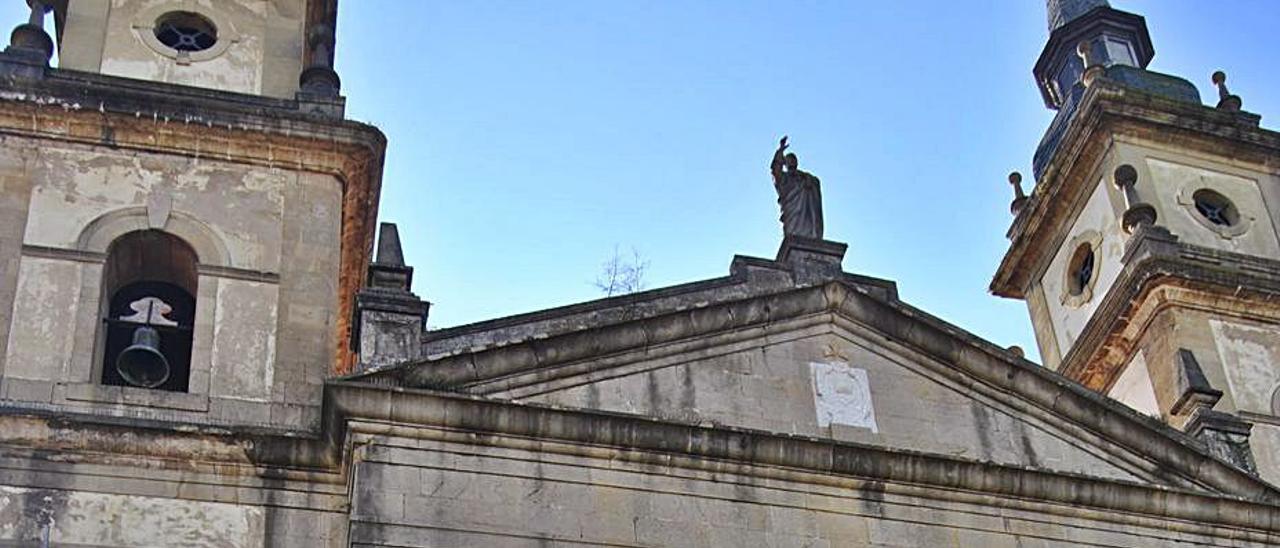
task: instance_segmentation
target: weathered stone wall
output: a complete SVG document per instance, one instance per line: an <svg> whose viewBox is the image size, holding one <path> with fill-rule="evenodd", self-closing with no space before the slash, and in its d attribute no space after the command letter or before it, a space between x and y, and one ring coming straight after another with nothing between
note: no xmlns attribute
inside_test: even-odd
<svg viewBox="0 0 1280 548"><path fill-rule="evenodd" d="M1214 377L1219 382L1214 386L1225 393L1216 409L1242 415L1254 423L1249 440L1259 474L1265 479L1275 484L1280 484L1280 369L1276 368L1280 360L1280 329L1276 325L1217 319L1207 319L1208 331L1217 349Z"/></svg>
<svg viewBox="0 0 1280 548"><path fill-rule="evenodd" d="M16 321L6 339L3 398L125 415L283 428L314 428L319 418L320 388L333 358L340 256L341 186L332 176L231 163L215 159L124 151L102 147L42 143L14 145L32 166L23 182L32 186L20 253L16 246L3 257L17 266L16 296L0 307ZM186 240L196 251L200 264L189 393L173 393L99 385L102 363L95 335L99 332L102 266L108 244L124 232L157 227Z"/></svg>
<svg viewBox="0 0 1280 548"><path fill-rule="evenodd" d="M11 414L0 416L0 547L34 547L47 530L51 546L79 546L104 548L193 546L214 548L305 547L347 547L348 503L347 484L339 469L318 469L302 455L289 451L290 439L225 434L202 435L189 426L181 433L138 421L113 425L104 420L46 419ZM253 451L280 453L273 465L255 457Z"/></svg>
<svg viewBox="0 0 1280 548"><path fill-rule="evenodd" d="M60 56L60 67L92 72L230 91L290 98L298 88L298 78L302 68L305 9L304 0L183 0L179 1L133 0L80 0L69 3ZM212 49L190 54L182 58L154 38L152 27L158 17L170 11L194 12L211 20L218 27L219 41Z"/></svg>
<svg viewBox="0 0 1280 548"><path fill-rule="evenodd" d="M25 160L19 151L11 147L8 140L0 139L0 397L4 390L5 357L12 316L12 305L17 283L22 239L25 229L30 191L30 182L26 172Z"/></svg>
<svg viewBox="0 0 1280 548"><path fill-rule="evenodd" d="M285 548L344 547L348 520L338 501L332 509L288 507L297 501L271 502L263 499L285 498L264 488L248 488L170 478L148 480L133 475L142 470L120 470L126 477L96 475L102 471L76 466L74 475L45 471L41 475L54 478L61 484L55 488L0 485L0 546L32 546L47 533L52 546L90 546L98 548L183 547L236 548L280 547ZM311 495L345 502L345 496Z"/></svg>
<svg viewBox="0 0 1280 548"><path fill-rule="evenodd" d="M1086 447L1081 434L1034 410L1012 408L972 385L958 383L945 366L874 341L875 334L820 326L790 331L786 325L775 325L759 338L720 345L658 361L644 361L597 373L599 379L584 385L582 378L536 385L497 394L540 403L640 414L685 422L735 426L820 437L1131 480L1146 476L1130 461Z"/></svg>
<svg viewBox="0 0 1280 548"><path fill-rule="evenodd" d="M1028 546L1232 546L1241 531L1062 505L1034 503L996 496L968 496L963 493L714 461L685 461L671 456L523 440L511 437L419 430L411 437L377 436L361 441L356 467L350 543L355 547L446 546L803 546L816 547L861 546L999 547Z"/></svg>

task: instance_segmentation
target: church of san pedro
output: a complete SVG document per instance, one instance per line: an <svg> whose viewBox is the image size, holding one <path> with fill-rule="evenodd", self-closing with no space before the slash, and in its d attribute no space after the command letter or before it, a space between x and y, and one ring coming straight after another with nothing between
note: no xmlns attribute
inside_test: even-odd
<svg viewBox="0 0 1280 548"><path fill-rule="evenodd" d="M1015 173L1008 253L994 271L992 293L1027 302L1043 364L1036 364L900 301L894 282L843 272L844 245L824 235L820 183L780 141L771 168L784 230L775 258L733 257L726 276L445 329L425 329L429 305L415 294L396 228L377 219L386 138L377 128L347 119L334 57L337 0L30 0L31 18L14 30L0 64L0 547L154 547L915 546L919 547L1280 546L1280 133L1265 128L1216 73L1217 95L1206 99L1183 77L1146 70L1155 52L1144 18L1097 0L1047 0L1050 37L1032 71L1045 104L1057 114L1035 151L1029 191Z"/></svg>

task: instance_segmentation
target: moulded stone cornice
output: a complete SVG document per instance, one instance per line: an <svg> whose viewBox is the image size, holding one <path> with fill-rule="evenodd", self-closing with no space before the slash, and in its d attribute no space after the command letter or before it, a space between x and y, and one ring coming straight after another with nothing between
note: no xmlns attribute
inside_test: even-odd
<svg viewBox="0 0 1280 548"><path fill-rule="evenodd" d="M1057 152L1038 180L1027 202L1009 230L1010 245L988 289L997 296L1023 299L1030 283L1057 250L1069 224L1097 179L1095 174L1115 135L1128 135L1160 143L1172 143L1178 146L1273 168L1280 165L1280 133L1258 127L1258 116L1247 113L1231 113L1204 106L1177 101L1121 85L1103 77L1094 82L1085 93L1057 148Z"/></svg>
<svg viewBox="0 0 1280 548"><path fill-rule="evenodd" d="M1263 542L1280 522L1280 506L1250 501L1276 497L1274 489L1260 481L1230 497L965 459L848 442L727 427L704 427L623 414L555 408L428 391L402 390L352 383L334 383L329 387L342 415L349 417L353 435L453 440L474 444L475 434L483 434L487 445L744 475L750 477L830 485L855 485L861 481L886 482L886 487L917 496L945 500L970 500L974 497L1001 497L1001 506L1048 503L1064 505L1055 512L1098 512L1097 519L1122 522L1148 516L1189 522L1184 527L1222 526L1253 530L1236 532Z"/></svg>

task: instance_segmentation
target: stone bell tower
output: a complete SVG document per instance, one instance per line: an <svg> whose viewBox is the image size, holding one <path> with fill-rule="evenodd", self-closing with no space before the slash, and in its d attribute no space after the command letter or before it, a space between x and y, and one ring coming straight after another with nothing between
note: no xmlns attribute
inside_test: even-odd
<svg viewBox="0 0 1280 548"><path fill-rule="evenodd" d="M1044 365L1201 439L1216 455L1280 484L1280 268L1280 133L1259 127L1260 116L1243 111L1241 98L1228 92L1225 73L1211 75L1220 97L1204 106L1194 85L1184 79L1146 70L1155 52L1143 17L1111 8L1105 0L1049 0L1050 37L1033 71L1047 106L1058 112L1033 156L1034 191L1024 196L1020 174L1010 175L1016 188L1009 248L990 286L993 294L1027 301Z"/></svg>
<svg viewBox="0 0 1280 548"><path fill-rule="evenodd" d="M350 333L357 292L364 284L372 249L385 138L376 128L345 120L333 58L337 0L31 0L31 18L16 29L0 60L0 316L0 397L10 405L90 417L106 415L185 423L299 429L318 425L323 379L349 370L356 360ZM56 47L60 66L49 66Z"/></svg>

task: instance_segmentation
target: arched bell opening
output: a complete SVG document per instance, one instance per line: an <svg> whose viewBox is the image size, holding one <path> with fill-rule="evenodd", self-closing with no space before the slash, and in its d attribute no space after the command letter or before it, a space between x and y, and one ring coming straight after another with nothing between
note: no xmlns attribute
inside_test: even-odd
<svg viewBox="0 0 1280 548"><path fill-rule="evenodd" d="M197 285L197 257L191 246L176 236L157 230L143 230L123 234L109 245L103 276L102 355L100 379L103 384L185 392L189 388L193 325L195 316Z"/></svg>

